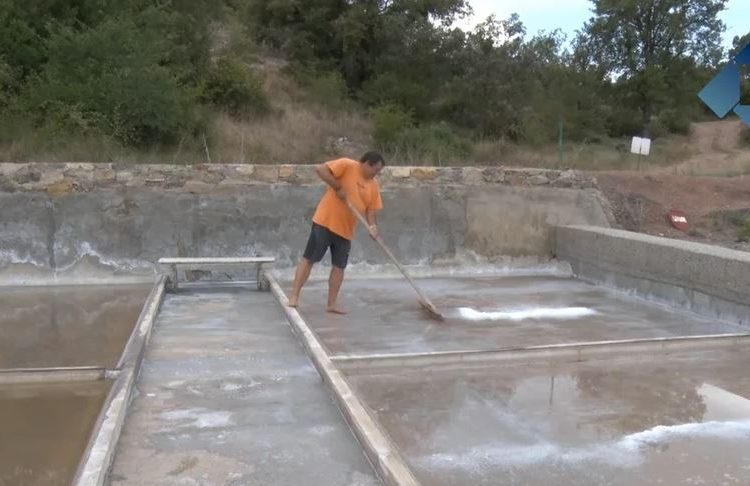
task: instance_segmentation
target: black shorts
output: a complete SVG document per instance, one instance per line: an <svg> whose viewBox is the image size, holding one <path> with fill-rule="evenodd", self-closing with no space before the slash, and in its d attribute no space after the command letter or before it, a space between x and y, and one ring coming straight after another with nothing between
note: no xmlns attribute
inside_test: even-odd
<svg viewBox="0 0 750 486"><path fill-rule="evenodd" d="M351 245L351 241L334 233L327 228L317 224L313 223L311 231L303 256L307 259L314 263L320 263L329 247L331 251L331 261L333 266L343 269L347 266Z"/></svg>

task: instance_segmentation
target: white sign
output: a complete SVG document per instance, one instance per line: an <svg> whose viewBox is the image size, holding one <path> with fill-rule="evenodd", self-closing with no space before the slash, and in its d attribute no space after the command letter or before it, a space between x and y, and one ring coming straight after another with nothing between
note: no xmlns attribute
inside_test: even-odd
<svg viewBox="0 0 750 486"><path fill-rule="evenodd" d="M651 140L647 138L633 137L631 145L631 152L635 154L643 155L647 156L650 154Z"/></svg>

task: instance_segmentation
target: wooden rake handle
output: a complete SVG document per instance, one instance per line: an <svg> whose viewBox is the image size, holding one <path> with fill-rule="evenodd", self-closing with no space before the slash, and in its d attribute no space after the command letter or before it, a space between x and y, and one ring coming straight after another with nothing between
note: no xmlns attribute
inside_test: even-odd
<svg viewBox="0 0 750 486"><path fill-rule="evenodd" d="M399 262L389 248L385 244L379 235L375 239L381 248L409 282L423 302L431 304L428 298L420 290L405 269ZM369 228L369 224L364 217L353 205L347 197L346 203L351 210L362 224L367 228Z"/></svg>

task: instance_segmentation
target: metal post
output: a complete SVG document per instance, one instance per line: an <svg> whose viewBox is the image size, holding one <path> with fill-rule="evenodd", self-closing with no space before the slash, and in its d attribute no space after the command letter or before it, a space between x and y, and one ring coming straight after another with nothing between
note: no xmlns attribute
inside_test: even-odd
<svg viewBox="0 0 750 486"><path fill-rule="evenodd" d="M559 164L558 168L562 168L564 161L563 148L564 140L563 123L563 119L564 118L560 117L559 124Z"/></svg>

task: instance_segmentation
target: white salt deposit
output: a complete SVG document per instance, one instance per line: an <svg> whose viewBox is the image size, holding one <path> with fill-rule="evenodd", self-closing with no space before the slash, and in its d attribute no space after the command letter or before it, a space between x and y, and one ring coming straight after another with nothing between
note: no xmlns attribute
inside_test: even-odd
<svg viewBox="0 0 750 486"><path fill-rule="evenodd" d="M595 310L584 307L530 308L526 309L484 311L479 311L468 307L458 308L460 318L473 321L496 320L502 320L519 321L531 319L546 319L569 320L598 314Z"/></svg>

